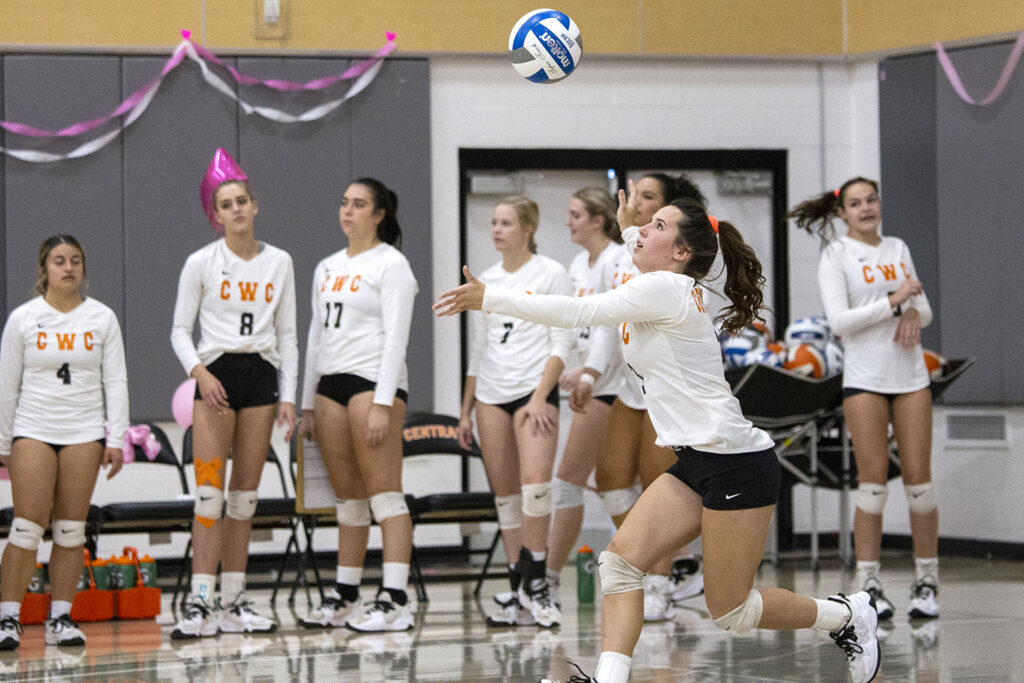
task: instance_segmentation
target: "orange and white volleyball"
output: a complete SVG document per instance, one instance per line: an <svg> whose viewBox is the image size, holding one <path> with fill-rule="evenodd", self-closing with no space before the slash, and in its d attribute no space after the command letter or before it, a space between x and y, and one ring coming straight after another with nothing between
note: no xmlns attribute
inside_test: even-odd
<svg viewBox="0 0 1024 683"><path fill-rule="evenodd" d="M807 377L820 378L824 376L826 367L826 361L821 351L811 344L796 344L788 348L785 361L783 365L784 369Z"/></svg>
<svg viewBox="0 0 1024 683"><path fill-rule="evenodd" d="M925 348L923 352L927 370L931 379L937 379L943 377L948 371L949 364L947 359L937 352Z"/></svg>

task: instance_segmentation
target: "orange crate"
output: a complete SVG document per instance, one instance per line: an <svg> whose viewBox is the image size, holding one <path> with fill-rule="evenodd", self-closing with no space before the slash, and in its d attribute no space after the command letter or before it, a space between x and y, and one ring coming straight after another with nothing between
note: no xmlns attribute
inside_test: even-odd
<svg viewBox="0 0 1024 683"><path fill-rule="evenodd" d="M119 591L117 603L117 616L122 619L147 619L152 618L161 613L161 592L159 588L145 586L140 568L137 549L133 547L125 547L123 552L132 558L135 567L136 581L135 587L126 588Z"/></svg>

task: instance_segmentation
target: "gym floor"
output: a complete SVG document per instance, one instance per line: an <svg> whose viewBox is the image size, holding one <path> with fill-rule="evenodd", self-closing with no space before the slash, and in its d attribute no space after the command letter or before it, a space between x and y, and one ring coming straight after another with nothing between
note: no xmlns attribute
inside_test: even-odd
<svg viewBox="0 0 1024 683"><path fill-rule="evenodd" d="M416 630L402 633L360 635L345 630L309 631L296 626L296 619L307 611L302 593L293 609L280 597L276 609L280 630L271 636L224 635L199 641L173 642L168 637L176 617L171 611L169 592L163 595L163 614L151 621L82 624L88 646L64 650L44 646L41 626L26 626L19 651L0 653L0 680L149 681L537 681L542 678L569 679L574 661L591 674L600 651L599 605L576 605L574 568L563 571L563 623L551 631L534 627L495 629L484 625L484 614L493 608L489 596L508 587L503 580L487 580L479 600L472 595L472 583L428 583L429 603L420 605ZM881 630L883 659L878 681L1024 681L1024 562L942 557L940 595L941 619L913 624L904 616L914 571L910 559L902 553L883 559L884 589L897 608L897 616ZM740 638L715 629L700 597L687 602L672 621L646 624L634 656L634 681L849 681L843 654L823 632L756 632ZM821 571L812 571L805 559L763 565L757 584L776 585L819 597L849 587L850 573L839 569L835 558L824 558ZM268 589L251 593L258 610L270 610ZM369 598L374 588L364 585L363 596Z"/></svg>

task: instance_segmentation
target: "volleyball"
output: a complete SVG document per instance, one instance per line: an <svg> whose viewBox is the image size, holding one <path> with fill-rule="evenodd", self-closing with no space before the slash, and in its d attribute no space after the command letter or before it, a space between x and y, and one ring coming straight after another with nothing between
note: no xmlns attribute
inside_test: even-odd
<svg viewBox="0 0 1024 683"><path fill-rule="evenodd" d="M826 361L824 355L816 346L806 343L790 346L787 351L786 359L783 366L786 370L809 377L820 378L824 376L826 369Z"/></svg>
<svg viewBox="0 0 1024 683"><path fill-rule="evenodd" d="M723 345L723 356L724 364L726 369L732 369L743 367L747 364L745 358L747 353L757 348L756 340L752 337L739 334L729 338Z"/></svg>
<svg viewBox="0 0 1024 683"><path fill-rule="evenodd" d="M931 379L937 379L942 377L948 372L949 366L948 360L943 356L937 352L926 349L923 352L927 370Z"/></svg>
<svg viewBox="0 0 1024 683"><path fill-rule="evenodd" d="M562 12L551 9L535 9L517 20L509 36L509 56L516 71L527 80L537 83L550 83L558 81L571 74L578 64L582 53L582 46L579 28L572 19Z"/></svg>
<svg viewBox="0 0 1024 683"><path fill-rule="evenodd" d="M829 341L825 345L823 353L826 364L826 376L831 376L843 372L844 354L842 347L837 343L833 341Z"/></svg>
<svg viewBox="0 0 1024 683"><path fill-rule="evenodd" d="M773 343L763 348L756 348L747 352L744 356L744 365L751 365L758 364L781 368L783 365L783 359L785 356L785 350L782 345Z"/></svg>
<svg viewBox="0 0 1024 683"><path fill-rule="evenodd" d="M785 343L790 346L801 344L811 344L822 350L832 334L826 319L821 316L812 316L814 317L801 318L794 321L787 327L784 336Z"/></svg>

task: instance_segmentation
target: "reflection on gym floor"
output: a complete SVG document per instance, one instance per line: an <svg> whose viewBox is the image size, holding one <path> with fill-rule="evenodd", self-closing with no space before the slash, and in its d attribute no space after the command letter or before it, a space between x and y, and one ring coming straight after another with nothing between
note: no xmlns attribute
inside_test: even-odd
<svg viewBox="0 0 1024 683"><path fill-rule="evenodd" d="M344 630L306 631L295 624L306 608L303 597L295 609L278 602L279 632L268 636L223 635L197 641L169 641L174 620L168 596L164 598L164 611L156 621L82 624L89 642L86 648L61 650L44 646L41 626L26 627L20 651L0 653L0 678L25 681L69 679L77 681L337 681L535 681L547 677L567 680L575 671L570 661L592 670L600 650L599 606L564 605L564 623L552 631L529 626L503 630L485 626L484 618L492 592L505 589L502 581L488 581L480 598L473 597L468 583L430 583L430 602L419 606L415 631L385 634L358 634ZM1018 645L1024 640L1024 565L1016 562L942 558L942 618L914 623L904 615L914 568L907 558L886 559L886 590L898 608L896 617L882 626L883 660L880 680L919 682L961 680L1024 681L1024 653ZM634 656L634 681L840 681L849 680L843 655L823 633L758 631L741 638L716 630L700 597L683 603L671 621L646 624ZM850 574L834 568L813 572L804 560L763 566L757 582L783 586L805 594L822 595L849 587ZM574 596L573 569L563 571L563 595ZM254 592L258 606L266 606L270 592Z"/></svg>

